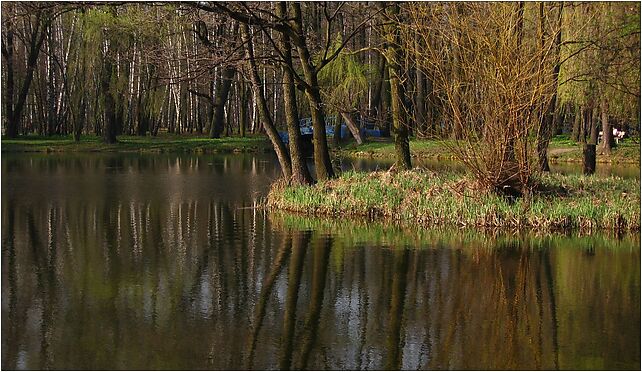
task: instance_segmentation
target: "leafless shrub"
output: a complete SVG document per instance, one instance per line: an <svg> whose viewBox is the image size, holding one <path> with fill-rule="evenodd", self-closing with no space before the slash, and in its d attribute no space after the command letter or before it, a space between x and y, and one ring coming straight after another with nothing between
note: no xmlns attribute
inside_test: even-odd
<svg viewBox="0 0 642 372"><path fill-rule="evenodd" d="M529 188L536 165L534 132L538 127L540 110L550 100L553 90L552 70L547 62L552 51L553 37L542 39L537 35L526 38L534 27L524 27L524 5L520 3L445 3L439 4L409 3L411 18L404 35L409 38L422 37L424 48L413 51L422 57L418 61L427 73L443 104L445 121L455 140L446 143L485 188L511 194L521 194ZM418 43L409 41L407 45L411 48Z"/></svg>

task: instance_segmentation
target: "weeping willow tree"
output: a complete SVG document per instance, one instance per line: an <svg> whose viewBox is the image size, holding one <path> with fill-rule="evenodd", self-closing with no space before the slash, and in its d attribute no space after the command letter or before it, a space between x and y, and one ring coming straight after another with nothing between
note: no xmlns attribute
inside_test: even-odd
<svg viewBox="0 0 642 372"><path fill-rule="evenodd" d="M372 74L371 67L360 62L358 58L353 54L347 53L341 53L319 73L319 78L324 102L334 113L337 117L335 124L333 142L336 147L339 143L340 135L340 123L339 116L343 119L358 143L363 142L359 133L359 128L355 120L355 114L359 112L359 103L367 96L368 86L368 76ZM333 52L343 43L342 36L338 33L333 43Z"/></svg>
<svg viewBox="0 0 642 372"><path fill-rule="evenodd" d="M567 7L562 21L565 34L561 49L560 98L564 106L575 107L574 114L577 119L573 129L573 140L596 143L598 130L602 131L604 135L600 150L608 154L613 145L612 128L614 124L621 130L629 131L640 126L640 5L636 3L615 3L598 2L577 4Z"/></svg>

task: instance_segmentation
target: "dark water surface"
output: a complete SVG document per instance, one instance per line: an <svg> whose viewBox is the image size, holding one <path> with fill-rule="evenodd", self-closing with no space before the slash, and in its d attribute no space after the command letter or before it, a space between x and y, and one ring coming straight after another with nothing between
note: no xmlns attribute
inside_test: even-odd
<svg viewBox="0 0 642 372"><path fill-rule="evenodd" d="M459 230L412 230L365 223L304 218L254 209L279 171L272 156L82 154L2 156L2 369L543 369L640 369L640 236L539 237L528 233L491 235Z"/></svg>

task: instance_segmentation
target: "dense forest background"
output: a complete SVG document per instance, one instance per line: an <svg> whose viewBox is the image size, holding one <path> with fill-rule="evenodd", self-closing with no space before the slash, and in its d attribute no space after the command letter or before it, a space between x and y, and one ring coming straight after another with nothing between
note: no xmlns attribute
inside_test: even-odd
<svg viewBox="0 0 642 372"><path fill-rule="evenodd" d="M285 174L305 183L311 179L298 154L297 124L300 118L310 118L315 128L321 128L330 116L357 126L375 125L395 138L400 166L409 167L408 136L466 140L469 146L460 151L494 151L484 161L525 162L517 149L533 143L541 169L547 169L546 147L553 134L567 132L577 141L596 143L599 131L604 131L603 152L611 149L613 126L637 137L640 126L640 4L623 2L393 3L378 2L232 3L200 2L188 3L64 3L2 2L2 130L5 137L33 134L52 136L94 134L114 143L117 135L205 134L214 138L264 132L271 138ZM313 138L317 178L333 177L324 130ZM277 137L276 130L288 131L292 140L288 148Z"/></svg>

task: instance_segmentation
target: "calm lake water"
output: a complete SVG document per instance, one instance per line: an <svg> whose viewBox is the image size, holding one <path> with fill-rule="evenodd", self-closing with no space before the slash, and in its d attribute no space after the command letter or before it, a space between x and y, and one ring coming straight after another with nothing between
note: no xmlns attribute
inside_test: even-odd
<svg viewBox="0 0 642 372"><path fill-rule="evenodd" d="M361 223L297 217L253 208L265 194L270 183L279 173L274 157L267 155L2 155L2 369L635 369L640 370L640 236L566 236L540 237L530 234L487 234L462 230L416 230ZM376 168L373 162L360 162L354 168Z"/></svg>

